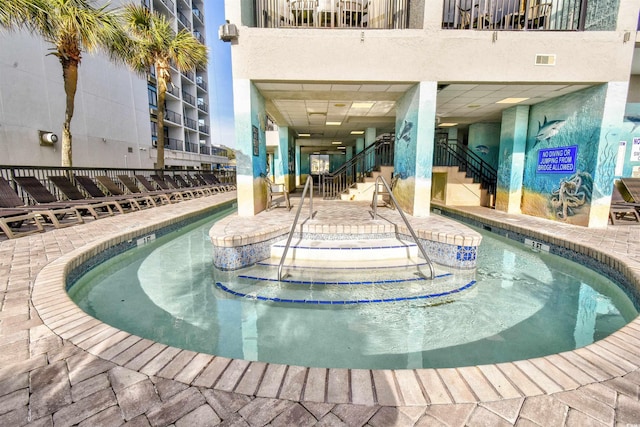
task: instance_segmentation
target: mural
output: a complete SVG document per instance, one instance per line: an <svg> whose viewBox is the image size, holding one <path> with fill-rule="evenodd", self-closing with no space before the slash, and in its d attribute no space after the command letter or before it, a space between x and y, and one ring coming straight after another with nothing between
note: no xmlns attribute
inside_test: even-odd
<svg viewBox="0 0 640 427"><path fill-rule="evenodd" d="M520 212L522 181L522 173L524 166L526 131L528 124L529 106L517 106L503 111L500 132L500 149L497 172L496 209L507 212Z"/></svg>
<svg viewBox="0 0 640 427"><path fill-rule="evenodd" d="M500 146L500 137L501 127L500 123L477 123L469 126L469 133L468 135L469 141L468 145L470 150L471 150L476 154L485 162L493 168L497 170L498 168L498 161Z"/></svg>
<svg viewBox="0 0 640 427"><path fill-rule="evenodd" d="M580 225L588 226L590 209L595 189L594 176L597 163L600 143L601 124L606 90L606 86L599 86L563 96L532 106L530 110L523 184L522 212L533 215ZM610 165L601 165L604 170L608 169Z"/></svg>
<svg viewBox="0 0 640 427"><path fill-rule="evenodd" d="M414 88L407 93L397 104L396 125L396 138L394 152L394 177L395 181L393 192L401 207L411 214L413 211L413 201L415 193L417 133L418 107L418 89Z"/></svg>

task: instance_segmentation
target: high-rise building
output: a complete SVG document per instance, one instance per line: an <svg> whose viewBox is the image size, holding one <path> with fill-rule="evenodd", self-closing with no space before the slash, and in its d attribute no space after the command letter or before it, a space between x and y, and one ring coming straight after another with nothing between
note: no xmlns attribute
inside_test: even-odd
<svg viewBox="0 0 640 427"><path fill-rule="evenodd" d="M83 53L79 73L74 115L71 125L74 166L154 168L156 158L156 145L157 133L156 116L158 107L155 70L150 69L146 78L135 75L125 65L114 65L104 55ZM60 135L64 118L65 104L61 65L56 57L48 54L51 46L38 37L25 31L11 32L0 30L0 165L60 166L59 144L40 145L40 130ZM168 89L165 106L165 168L218 168L228 161L225 150L212 146L209 113L209 86L206 66L182 73L172 68L172 83ZM167 17L176 32L183 29L191 31L205 45L204 0L142 0L144 6ZM118 0L113 6L126 4L125 0Z"/></svg>

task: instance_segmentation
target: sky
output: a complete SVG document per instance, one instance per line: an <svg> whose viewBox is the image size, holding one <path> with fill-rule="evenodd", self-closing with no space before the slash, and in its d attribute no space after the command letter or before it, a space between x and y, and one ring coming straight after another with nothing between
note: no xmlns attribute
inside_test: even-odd
<svg viewBox="0 0 640 427"><path fill-rule="evenodd" d="M225 23L224 0L205 0L204 5L204 11L206 30L206 40L209 50L208 82L210 111L211 141L213 145L223 145L234 148L235 144L231 66L231 59L230 44L218 39L218 27Z"/></svg>

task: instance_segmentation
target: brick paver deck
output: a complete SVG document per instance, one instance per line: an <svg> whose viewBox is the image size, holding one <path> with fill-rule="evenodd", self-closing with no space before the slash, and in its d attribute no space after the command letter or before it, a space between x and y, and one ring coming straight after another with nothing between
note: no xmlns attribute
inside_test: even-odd
<svg viewBox="0 0 640 427"><path fill-rule="evenodd" d="M181 216L195 213L235 197L235 191L108 218L73 227L0 242L0 426L55 425L207 426L212 425L263 426L346 425L350 426L499 425L617 425L640 424L640 323L638 319L604 340L578 350L527 361L451 369L382 370L378 371L310 368L234 360L177 349L125 333L89 317L71 303L61 289L65 265L75 262L84 252L99 251L118 234L123 240ZM600 230L575 227L531 217L510 215L482 208L464 208L459 211L495 224L507 224L542 240L546 236L556 244L564 244L614 266L638 283L640 226L613 226ZM277 209L254 219L269 224L283 214Z"/></svg>

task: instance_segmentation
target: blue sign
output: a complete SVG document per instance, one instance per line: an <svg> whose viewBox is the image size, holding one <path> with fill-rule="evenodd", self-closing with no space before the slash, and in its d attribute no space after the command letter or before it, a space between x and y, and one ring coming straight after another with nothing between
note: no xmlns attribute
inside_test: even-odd
<svg viewBox="0 0 640 427"><path fill-rule="evenodd" d="M546 149L540 149L538 153L537 172L540 173L551 173L572 174L576 171L575 166L576 164L578 145L561 147Z"/></svg>

